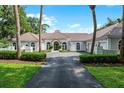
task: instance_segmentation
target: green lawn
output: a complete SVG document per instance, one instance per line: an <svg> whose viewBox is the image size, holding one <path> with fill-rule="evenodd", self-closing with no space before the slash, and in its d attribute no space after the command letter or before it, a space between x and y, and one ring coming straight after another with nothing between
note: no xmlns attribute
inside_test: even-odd
<svg viewBox="0 0 124 93"><path fill-rule="evenodd" d="M4 63L0 64L0 87L3 88L21 88L25 86L25 85L32 77L38 70L40 67L40 65L32 64L2 64Z"/></svg>
<svg viewBox="0 0 124 93"><path fill-rule="evenodd" d="M104 86L102 87L113 88L124 88L124 66L118 67L97 67L99 66L95 67L91 66L86 66L86 67L88 70L96 79L97 80Z"/></svg>

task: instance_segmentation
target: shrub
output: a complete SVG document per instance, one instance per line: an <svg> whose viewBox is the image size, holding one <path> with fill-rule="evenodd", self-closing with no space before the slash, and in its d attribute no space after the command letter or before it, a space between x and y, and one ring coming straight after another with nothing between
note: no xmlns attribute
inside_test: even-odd
<svg viewBox="0 0 124 93"><path fill-rule="evenodd" d="M0 50L0 59L16 59L16 51L4 50Z"/></svg>
<svg viewBox="0 0 124 93"><path fill-rule="evenodd" d="M46 56L46 54L42 52L43 53L35 52L24 52L23 54L22 52L21 59L21 60L32 61L41 61L45 60Z"/></svg>
<svg viewBox="0 0 124 93"><path fill-rule="evenodd" d="M119 59L117 55L105 54L95 54L97 55L93 54L95 55L87 54L81 54L80 57L80 62L87 63L115 63L119 62Z"/></svg>

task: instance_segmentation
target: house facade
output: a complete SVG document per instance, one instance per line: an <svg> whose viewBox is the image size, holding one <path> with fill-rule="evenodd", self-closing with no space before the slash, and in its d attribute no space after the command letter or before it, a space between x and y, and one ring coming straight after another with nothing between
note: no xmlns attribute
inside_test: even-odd
<svg viewBox="0 0 124 93"><path fill-rule="evenodd" d="M63 33L58 30L57 30L52 33L42 33L42 39L41 41L42 45L41 49L44 50L49 50L51 49L53 51L63 50L64 51L83 51L90 52L92 42L92 38L93 34L83 33ZM118 51L120 47L121 34L122 24L120 23L105 28L97 32L96 37L95 52L100 49L107 50L114 50ZM21 42L21 49L23 50L32 52L33 51L38 51L39 49L39 35L37 35L29 32L20 36ZM15 50L16 48L16 38L14 38L13 37L12 42L10 45L12 48L13 46Z"/></svg>

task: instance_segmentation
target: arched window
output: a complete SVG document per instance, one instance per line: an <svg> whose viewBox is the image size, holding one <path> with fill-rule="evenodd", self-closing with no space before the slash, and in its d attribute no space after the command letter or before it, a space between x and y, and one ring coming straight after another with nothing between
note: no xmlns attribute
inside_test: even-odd
<svg viewBox="0 0 124 93"><path fill-rule="evenodd" d="M77 51L81 50L80 49L80 43L77 43L76 46Z"/></svg>
<svg viewBox="0 0 124 93"><path fill-rule="evenodd" d="M55 41L54 44L54 49L55 51L60 49L62 47L60 46L58 41Z"/></svg>
<svg viewBox="0 0 124 93"><path fill-rule="evenodd" d="M15 50L16 50L16 43L14 41L13 45Z"/></svg>
<svg viewBox="0 0 124 93"><path fill-rule="evenodd" d="M121 48L121 41L120 39L118 46L119 51Z"/></svg>
<svg viewBox="0 0 124 93"><path fill-rule="evenodd" d="M66 42L63 42L62 44L62 48L63 50L67 50L67 46Z"/></svg>
<svg viewBox="0 0 124 93"><path fill-rule="evenodd" d="M35 43L31 43L31 47L33 47L33 51L35 51Z"/></svg>
<svg viewBox="0 0 124 93"><path fill-rule="evenodd" d="M50 42L47 42L47 50L49 50L50 46Z"/></svg>

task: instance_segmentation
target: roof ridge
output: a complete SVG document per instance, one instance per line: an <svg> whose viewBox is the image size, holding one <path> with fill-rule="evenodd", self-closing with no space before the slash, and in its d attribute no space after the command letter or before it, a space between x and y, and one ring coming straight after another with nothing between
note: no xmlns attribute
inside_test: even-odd
<svg viewBox="0 0 124 93"><path fill-rule="evenodd" d="M29 32L34 38L38 40L38 39L34 33Z"/></svg>

